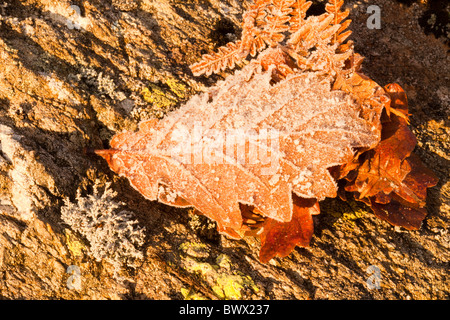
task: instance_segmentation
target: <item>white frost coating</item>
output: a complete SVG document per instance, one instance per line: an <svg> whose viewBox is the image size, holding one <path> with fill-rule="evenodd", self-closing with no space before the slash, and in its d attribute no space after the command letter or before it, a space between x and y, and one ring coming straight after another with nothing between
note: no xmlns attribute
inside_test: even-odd
<svg viewBox="0 0 450 320"><path fill-rule="evenodd" d="M280 179L281 175L279 174L275 174L275 176L274 174L270 180L269 179L269 184L272 186L276 185Z"/></svg>
<svg viewBox="0 0 450 320"><path fill-rule="evenodd" d="M304 189L308 190L312 185L312 183L311 182L307 182L303 185Z"/></svg>
<svg viewBox="0 0 450 320"><path fill-rule="evenodd" d="M301 172L300 175L296 176L292 181L293 185L299 185L304 184L306 187L306 183L305 182L309 180L311 178L312 174L312 172L308 170L305 170ZM311 185L309 182L309 186Z"/></svg>
<svg viewBox="0 0 450 320"><path fill-rule="evenodd" d="M168 188L165 188L161 185L160 185L158 190L159 194L158 197L159 199L161 194L162 195L164 194L168 202L175 202L177 198L178 194L178 193Z"/></svg>

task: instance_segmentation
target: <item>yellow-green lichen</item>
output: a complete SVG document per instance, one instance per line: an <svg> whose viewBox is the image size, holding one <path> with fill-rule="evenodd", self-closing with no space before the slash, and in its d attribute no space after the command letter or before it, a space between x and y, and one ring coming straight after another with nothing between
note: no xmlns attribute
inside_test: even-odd
<svg viewBox="0 0 450 320"><path fill-rule="evenodd" d="M166 80L166 83L174 94L179 98L182 99L186 98L186 93L187 89L186 85L174 78L170 78Z"/></svg>
<svg viewBox="0 0 450 320"><path fill-rule="evenodd" d="M182 82L174 78L169 78L165 81L165 85L169 88L168 89L163 85L162 87L155 84L150 84L150 86L143 89L141 93L143 98L146 102L151 103L155 109L165 112L173 107L179 102L184 99L188 96L187 92L188 90L187 86Z"/></svg>
<svg viewBox="0 0 450 320"><path fill-rule="evenodd" d="M144 100L147 102L152 104L154 108L163 110L164 111L169 109L177 104L177 99L171 94L162 90L161 88L153 84L151 84L149 88L144 88L141 93Z"/></svg>
<svg viewBox="0 0 450 320"><path fill-rule="evenodd" d="M202 278L210 287L214 294L220 299L242 299L245 292L249 292L258 293L259 290L249 275L246 275L236 269L229 256L222 254L218 256L211 262L211 257L208 252L208 246L201 243L186 242L180 245L180 249L187 255L182 259L183 266L187 271L199 274ZM186 299L191 299L191 296L185 292L183 295Z"/></svg>
<svg viewBox="0 0 450 320"><path fill-rule="evenodd" d="M225 254L221 254L216 258L216 262L219 267L229 270L231 269L232 265L231 259L226 255Z"/></svg>
<svg viewBox="0 0 450 320"><path fill-rule="evenodd" d="M83 255L83 251L85 247L81 241L77 240L77 238L69 229L65 229L66 243L67 247L74 257L79 257Z"/></svg>
<svg viewBox="0 0 450 320"><path fill-rule="evenodd" d="M342 218L345 221L353 221L362 218L365 214L366 212L367 211L361 208L356 208L356 210L352 210L343 213Z"/></svg>
<svg viewBox="0 0 450 320"><path fill-rule="evenodd" d="M207 245L203 243L191 242L184 242L186 243L182 243L179 247L184 253L188 255L196 258L200 258L209 256L209 252L206 250L208 249Z"/></svg>
<svg viewBox="0 0 450 320"><path fill-rule="evenodd" d="M185 288L181 288L181 293L183 296L185 300L206 300L206 296L205 298L202 294L194 292L193 290Z"/></svg>
<svg viewBox="0 0 450 320"><path fill-rule="evenodd" d="M196 259L190 257L186 257L185 263L187 271L200 273L203 276L207 276L212 275L215 271L213 265L210 264L206 262L200 262Z"/></svg>
<svg viewBox="0 0 450 320"><path fill-rule="evenodd" d="M216 285L212 286L212 289L216 296L222 299L232 299L236 300L242 298L242 291L248 288L252 289L256 294L259 290L258 287L254 283L250 276L241 273L235 270L235 274L219 274L216 280Z"/></svg>
<svg viewBox="0 0 450 320"><path fill-rule="evenodd" d="M357 220L365 216L368 211L366 206L361 202L356 201L352 199L348 199L347 201L343 201L338 199L327 199L321 203L321 211L325 214L329 214L338 219L334 222L336 223L344 222L343 223L349 222L352 223Z"/></svg>
<svg viewBox="0 0 450 320"><path fill-rule="evenodd" d="M365 206L362 202L358 202L352 199L348 199L344 204L346 205L345 209L342 214L342 220L344 221L348 221L352 222L363 217L367 212L367 210Z"/></svg>

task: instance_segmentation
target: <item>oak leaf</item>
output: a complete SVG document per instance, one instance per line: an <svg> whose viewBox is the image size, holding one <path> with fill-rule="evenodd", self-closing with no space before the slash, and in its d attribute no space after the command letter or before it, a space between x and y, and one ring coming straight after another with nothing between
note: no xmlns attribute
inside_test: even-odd
<svg viewBox="0 0 450 320"><path fill-rule="evenodd" d="M261 227L259 235L261 239L260 261L265 263L276 256L285 257L297 246L308 247L314 231L312 215L320 214L319 202L315 199L308 199L300 198L294 195L293 198L293 215L291 221L287 222L282 222L272 219L266 219L265 223Z"/></svg>
<svg viewBox="0 0 450 320"><path fill-rule="evenodd" d="M385 87L386 91L391 96L391 102L389 108L391 114L384 117L380 142L375 148L364 153L351 164L343 165L354 168L353 172L347 175L347 183L344 190L356 193L358 199L371 206L376 216L397 226L402 226L408 229L419 229L427 213L424 207L426 203L427 188L436 185L437 179L433 173L423 165L418 156L413 153L416 143L416 138L407 125L408 107L406 95L403 89L398 84L391 84Z"/></svg>
<svg viewBox="0 0 450 320"><path fill-rule="evenodd" d="M398 85L381 86L360 72L362 57L353 52L353 43L346 40L351 32L346 30L350 23L348 10L342 11L343 0L329 0L324 14L306 17L311 1L299 0L256 0L243 15L242 38L221 48L190 67L194 75L217 73L244 63L248 56L256 57L239 71L200 94L193 97L184 105L161 120L141 122L138 132L124 132L113 136L110 150L96 150L97 154L106 159L112 170L125 177L146 198L177 207L194 207L195 211L216 221L219 232L234 238L250 235L261 238L260 260L266 262L276 256L286 256L297 246L308 246L313 233L313 215L319 213L319 201L347 190L370 206L378 217L409 229L418 228L426 213L424 208L427 188L436 184L437 180L412 152L416 143L415 137L408 128L408 114L406 96ZM345 189L338 190L337 180L345 179ZM384 123L380 122L384 111Z"/></svg>
<svg viewBox="0 0 450 320"><path fill-rule="evenodd" d="M302 230L292 231L302 224L298 221L309 215L293 205L293 196L316 201L337 195L337 184L329 172L328 168L346 163L353 158L355 149L373 146L379 139L378 121L368 121L360 116L361 108L350 95L340 91L332 91L331 78L312 72L291 73L284 81L272 84L273 67L255 74L250 64L202 94L195 96L186 104L160 121L149 121L141 123L139 132L122 132L112 139L110 150L95 151L107 160L112 170L128 178L133 186L147 198L180 207L192 206L218 223L219 231L237 237L243 234L244 222L239 204L250 205L258 209L266 220L263 235L264 249L272 246L282 229L291 232L286 238L290 240L269 250L263 249L264 256L273 256L275 251L284 256L297 244L305 245L312 234L312 223L304 236Z"/></svg>

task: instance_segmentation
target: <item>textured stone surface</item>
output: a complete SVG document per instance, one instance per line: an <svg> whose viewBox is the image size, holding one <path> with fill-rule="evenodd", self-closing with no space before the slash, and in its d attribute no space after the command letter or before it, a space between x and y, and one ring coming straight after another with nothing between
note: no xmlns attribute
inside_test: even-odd
<svg viewBox="0 0 450 320"><path fill-rule="evenodd" d="M395 228L377 219L362 207L333 200L325 200L321 215L315 217L315 232L311 248L298 250L285 259L275 259L265 266L257 260L260 244L252 238L237 242L218 236L207 219L190 214L188 210L176 209L145 200L123 179L116 177L101 159L84 153L84 148L105 148L112 135L124 129L133 130L140 120L162 116L220 77L194 78L187 67L203 54L234 39L240 31L240 18L247 1L196 1L142 0L86 1L10 0L0 7L0 297L8 299L167 299L236 297L242 299L448 299L450 290L448 279L449 241L448 228L449 200L449 67L448 48L442 39L424 33L417 21L426 9L416 3L408 7L393 1L379 0L373 2L381 7L382 29L369 30L366 26L367 4L349 0L355 51L365 56L364 72L382 85L397 81L408 93L412 115L411 126L419 141L416 150L426 164L436 172L441 182L429 192L428 216L421 230L411 232ZM60 212L64 197L75 198L78 186L88 195L97 179L112 182L119 198L147 230L143 264L136 269L124 267L118 276L107 262L97 262L88 255L87 242L61 221ZM366 284L371 274L366 270L372 264L381 271L381 289L370 289ZM66 272L71 265L78 267L80 274ZM81 285L73 288L73 277L80 277ZM79 5L80 15L69 5Z"/></svg>

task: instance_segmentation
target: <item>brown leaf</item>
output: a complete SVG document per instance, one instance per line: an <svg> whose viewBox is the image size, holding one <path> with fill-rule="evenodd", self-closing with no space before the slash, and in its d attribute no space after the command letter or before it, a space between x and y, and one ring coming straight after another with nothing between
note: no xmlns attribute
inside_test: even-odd
<svg viewBox="0 0 450 320"><path fill-rule="evenodd" d="M426 208L416 208L409 206L405 206L397 201L393 200L385 204L380 204L373 200L370 200L370 206L377 217L381 219L386 221L395 226L401 226L409 230L416 230L420 229L423 220L426 216L427 212Z"/></svg>
<svg viewBox="0 0 450 320"><path fill-rule="evenodd" d="M381 192L387 195L394 191L399 191L405 187L402 182L411 169L409 163L405 160L412 152L416 144L416 138L407 126L406 120L396 115L392 115L390 121L383 123L383 127L381 135L381 140L377 147L367 152L359 158L363 161L358 169L358 175L352 184L347 185L346 191L355 192L359 192L359 198L371 197ZM405 111L407 112L407 106Z"/></svg>
<svg viewBox="0 0 450 320"><path fill-rule="evenodd" d="M192 65L191 68L192 73L197 76L203 74L210 75L213 73L218 73L219 71L223 71L228 68L233 69L235 65L242 61L246 57L243 53L241 47L241 41L237 41L236 43L231 42L226 45L219 48L217 53L211 54L207 54L203 56L201 61Z"/></svg>
<svg viewBox="0 0 450 320"><path fill-rule="evenodd" d="M292 17L290 21L290 31L293 33L297 31L302 25L304 22L305 17L306 19L306 13L309 8L312 4L312 1L300 0L295 0L292 6L293 10L291 14Z"/></svg>
<svg viewBox="0 0 450 320"><path fill-rule="evenodd" d="M352 32L347 29L352 20L346 20L350 10L340 11L344 1L329 0L323 15L306 17L306 12L313 2L302 0L259 0L249 5L248 10L243 14L242 33L241 39L234 43L230 43L225 46L220 47L216 53L204 55L201 61L191 66L192 72L196 75L216 73L227 68L233 69L236 64L244 61L249 54L253 57L267 47L280 48L293 57L297 62L299 67L303 69L323 69L323 64L335 59L336 63L331 67L333 72L337 72L341 64L352 55L353 51L352 41L344 42Z"/></svg>
<svg viewBox="0 0 450 320"><path fill-rule="evenodd" d="M433 173L423 165L418 156L412 153L417 140L407 126L408 108L406 95L399 85L391 84L385 87L390 96L391 102L385 113L389 111L388 118L384 121L381 136L381 141L376 148L362 153L356 161L343 165L340 170L345 173L353 169L348 175L345 190L356 193L359 200L371 206L376 216L396 226L402 226L408 229L418 229L427 212L424 207L426 203L427 188L434 186L438 181Z"/></svg>
<svg viewBox="0 0 450 320"><path fill-rule="evenodd" d="M261 239L260 262L266 263L276 256L283 257L288 256L296 246L308 247L313 234L313 222L312 215L319 214L320 210L319 205L316 199L306 199L295 196L293 198L293 215L291 221L287 222L281 222L268 218L262 227L260 234Z"/></svg>
<svg viewBox="0 0 450 320"><path fill-rule="evenodd" d="M427 192L427 188L431 187L437 184L438 180L436 176L422 163L418 156L412 153L406 160L409 163L411 170L403 181L403 187L398 191L388 196L380 197L383 193L378 194L370 200L371 206L376 216L396 226L402 226L409 230L416 230L420 228L422 221L427 216L427 211L425 207Z"/></svg>
<svg viewBox="0 0 450 320"><path fill-rule="evenodd" d="M427 189L434 186L438 183L438 179L433 172L424 165L418 156L413 153L407 159L408 164L411 168L411 170L402 183L407 186L407 191L402 189L401 192L396 192L400 197L406 201L416 203L420 206L424 206L426 203Z"/></svg>
<svg viewBox="0 0 450 320"><path fill-rule="evenodd" d="M392 112L399 117L406 121L407 125L409 122L408 106L407 97L405 92L399 84L393 83L395 84L389 84L385 86L385 90L390 94L391 100L390 104L387 104L385 108L387 114L389 117L391 112Z"/></svg>
<svg viewBox="0 0 450 320"><path fill-rule="evenodd" d="M262 240L261 261L267 261L276 256L286 256L297 245L308 246L313 231L312 214L318 213L318 201L337 195L338 187L336 180L346 177L345 190L355 193L360 199L374 208L375 214L388 221L414 229L423 218L426 189L437 181L411 152L417 142L407 126L408 116L406 95L398 85L388 85L385 89L359 72L362 58L353 52L352 42L343 43L349 35L348 11L341 11L343 0L329 0L324 15L306 17L306 11L312 3L302 0L256 0L243 16L242 39L220 48L217 53L204 56L202 61L192 66L194 74L219 72L261 52L258 58L251 61L242 69L202 94L195 96L177 110L160 121L141 122L138 132L118 133L111 141L112 150L97 150L115 172L128 178L131 184L150 200L158 200L169 205L183 207L189 206L216 221L220 232L237 239L245 235L260 236ZM383 128L380 119L384 109L386 113Z"/></svg>
<svg viewBox="0 0 450 320"><path fill-rule="evenodd" d="M128 178L132 185L150 200L159 200L169 205L184 207L190 205L218 223L218 230L235 238L244 235L250 221L242 216L241 204L252 206L268 221L273 221L264 229L269 233L271 224L279 230L277 223L290 223L295 212L292 197L321 200L327 197L336 197L337 185L328 168L343 164L353 159L355 149L371 147L379 140L379 116L372 122L360 117L362 106L354 102L350 95L340 91L331 91L333 79L313 72L293 72L273 85L274 65L270 64L258 71L252 63L248 65L205 93L194 97L185 105L160 121L149 121L141 123L139 132L126 132L118 134L111 141L112 150L100 150L96 152L107 160L112 170ZM262 61L278 61L280 52L276 49L268 49L261 57ZM297 230L285 248L292 248L294 243L305 244L305 238L301 242ZM295 220L290 228L300 223Z"/></svg>

